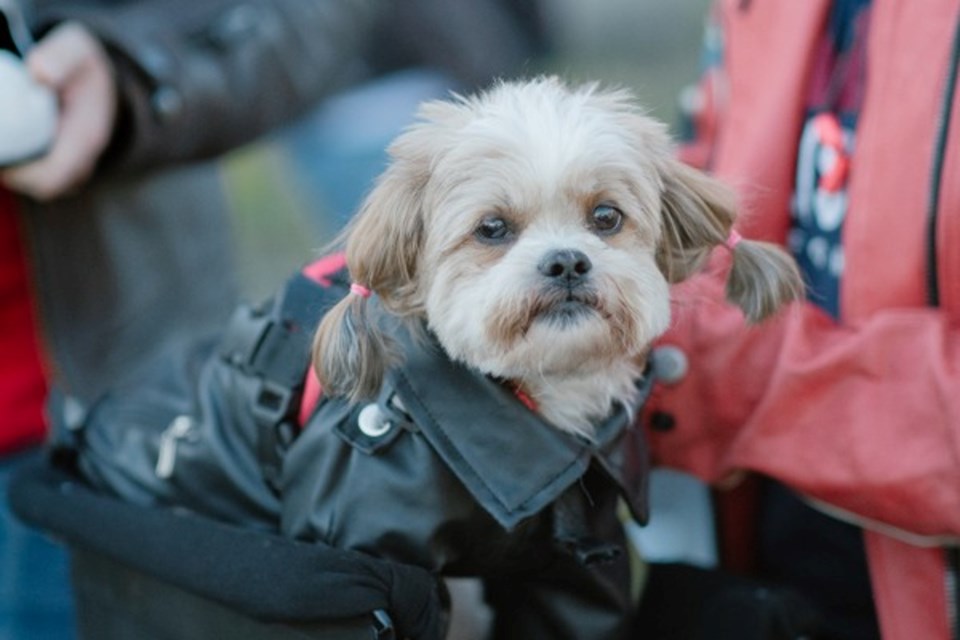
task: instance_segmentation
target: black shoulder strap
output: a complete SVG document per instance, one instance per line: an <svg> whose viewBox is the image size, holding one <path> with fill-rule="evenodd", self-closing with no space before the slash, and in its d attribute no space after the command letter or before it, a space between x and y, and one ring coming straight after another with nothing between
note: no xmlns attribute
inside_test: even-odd
<svg viewBox="0 0 960 640"><path fill-rule="evenodd" d="M310 363L310 350L313 334L322 316L348 292L345 269L328 278L329 286L323 285L299 273L292 277L275 298L258 308L243 306L236 311L221 342L220 355L231 365L260 381L251 403L251 410L259 425L259 454L267 483L274 487L279 475L282 454L297 435L295 420L302 396L305 377Z"/></svg>

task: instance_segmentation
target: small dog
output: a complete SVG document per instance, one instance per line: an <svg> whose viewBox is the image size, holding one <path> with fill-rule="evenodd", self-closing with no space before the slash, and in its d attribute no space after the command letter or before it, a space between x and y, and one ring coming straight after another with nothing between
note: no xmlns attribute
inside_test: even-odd
<svg viewBox="0 0 960 640"><path fill-rule="evenodd" d="M665 127L643 114L627 91L601 91L595 84L571 89L554 77L522 82L502 82L481 96L428 103L420 110L420 120L390 146L392 162L373 190L346 235L347 265L360 293L376 292L386 310L432 332L450 358L510 385L556 428L590 438L593 423L607 415L615 401L630 406L651 343L670 323L669 286L696 272L714 247L728 243L734 254L727 296L757 322L798 296L803 287L793 261L774 245L748 241L729 243L735 214L730 194L721 184L675 159ZM365 313L364 295L351 295L326 315L314 339L314 365L326 393L358 399L373 396L395 357L389 341Z"/></svg>

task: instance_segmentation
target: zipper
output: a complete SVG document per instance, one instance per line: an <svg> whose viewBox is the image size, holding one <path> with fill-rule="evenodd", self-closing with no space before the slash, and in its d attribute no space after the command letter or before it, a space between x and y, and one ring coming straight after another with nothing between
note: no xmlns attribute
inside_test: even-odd
<svg viewBox="0 0 960 640"><path fill-rule="evenodd" d="M192 418L186 415L180 415L175 418L161 435L159 443L155 474L159 479L167 480L173 475L176 459L178 442L192 436L194 425Z"/></svg>
<svg viewBox="0 0 960 640"><path fill-rule="evenodd" d="M960 18L958 18L955 27L949 64L939 118L933 160L927 212L926 250L927 303L932 307L940 307L940 302L937 233L940 210L940 196L947 141L949 137L952 109L956 92L958 68L960 64ZM950 631L950 637L954 640L960 640L960 622L957 617L960 613L960 549L956 546L944 547L945 573L945 589L948 623Z"/></svg>
<svg viewBox="0 0 960 640"><path fill-rule="evenodd" d="M950 61L937 128L928 201L926 239L927 295L929 307L938 307L940 303L939 280L937 257L937 232L943 171L951 121L952 108L956 91L958 66L960 62L960 18L958 18L953 37Z"/></svg>

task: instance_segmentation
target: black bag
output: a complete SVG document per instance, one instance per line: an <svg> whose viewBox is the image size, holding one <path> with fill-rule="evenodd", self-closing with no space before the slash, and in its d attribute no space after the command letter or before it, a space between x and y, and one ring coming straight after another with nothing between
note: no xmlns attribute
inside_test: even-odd
<svg viewBox="0 0 960 640"><path fill-rule="evenodd" d="M11 508L25 522L55 535L69 546L79 637L84 640L165 640L173 638L229 638L239 640L279 640L299 638L361 640L409 637L436 640L444 637L443 591L433 576L420 569L322 545L297 542L274 534L229 525L182 510L147 508L104 496L70 473L49 462L40 460L17 470L10 487Z"/></svg>

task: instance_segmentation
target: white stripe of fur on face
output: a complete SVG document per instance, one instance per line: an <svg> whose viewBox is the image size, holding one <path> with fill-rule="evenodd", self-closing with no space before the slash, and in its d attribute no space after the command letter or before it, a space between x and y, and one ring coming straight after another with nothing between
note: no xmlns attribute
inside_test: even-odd
<svg viewBox="0 0 960 640"><path fill-rule="evenodd" d="M457 123L457 144L436 155L425 200L426 234L423 248L421 281L428 324L450 356L489 375L513 381L533 398L545 418L561 429L589 436L592 422L607 416L615 400L630 406L646 348L669 324L669 287L655 260L660 234L660 180L652 158L667 149L638 149L637 131L625 127L624 112L636 117L618 94L598 94L589 89L572 94L550 81L496 89L481 102L466 102L469 117ZM592 266L583 285L591 300L591 309L569 322L556 322L550 312L556 302L551 283L537 268L546 255L557 250L577 250L588 258ZM611 235L598 234L590 225L590 216L597 205L613 206L625 215L621 231ZM489 244L474 234L481 219L493 215L504 218L514 231L508 242ZM660 126L647 121L651 143L663 145Z"/></svg>

